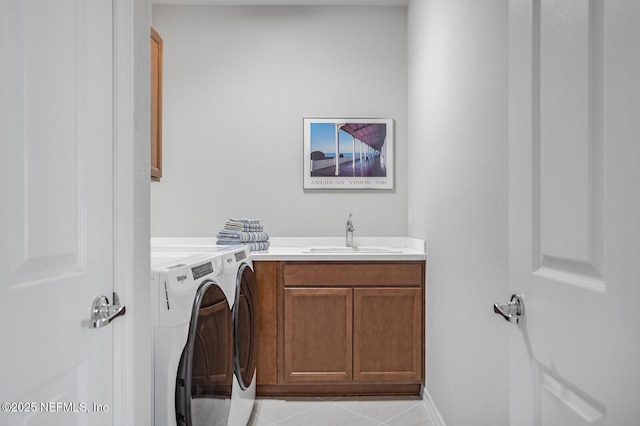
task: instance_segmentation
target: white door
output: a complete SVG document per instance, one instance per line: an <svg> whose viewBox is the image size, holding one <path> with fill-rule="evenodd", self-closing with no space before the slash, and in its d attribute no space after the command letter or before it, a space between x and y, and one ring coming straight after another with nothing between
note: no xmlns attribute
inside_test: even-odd
<svg viewBox="0 0 640 426"><path fill-rule="evenodd" d="M89 323L91 303L102 293L110 298L113 288L113 125L112 0L3 0L0 5L0 138L0 327L0 425L111 425L113 416L114 326L91 330Z"/></svg>
<svg viewBox="0 0 640 426"><path fill-rule="evenodd" d="M510 0L510 129L510 281L513 292L525 296L525 317L521 325L510 327L510 425L604 426L637 425L640 419L640 192L640 2L631 0Z"/></svg>

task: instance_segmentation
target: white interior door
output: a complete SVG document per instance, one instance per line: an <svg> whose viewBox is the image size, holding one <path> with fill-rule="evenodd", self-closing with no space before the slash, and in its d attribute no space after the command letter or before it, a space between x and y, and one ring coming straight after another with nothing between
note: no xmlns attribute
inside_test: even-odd
<svg viewBox="0 0 640 426"><path fill-rule="evenodd" d="M510 280L513 291L522 294L525 300L525 321L510 330L510 413L511 425L606 425L619 426L637 424L640 418L640 316L640 116L640 2L633 0L510 0Z"/></svg>
<svg viewBox="0 0 640 426"><path fill-rule="evenodd" d="M0 348L0 404L0 425L113 425L113 358L114 326L91 330L89 323L91 304L98 295L105 294L111 299L113 284L113 66L112 26L113 13L111 0L3 0L0 5L0 93L0 136L2 140L0 155Z"/></svg>

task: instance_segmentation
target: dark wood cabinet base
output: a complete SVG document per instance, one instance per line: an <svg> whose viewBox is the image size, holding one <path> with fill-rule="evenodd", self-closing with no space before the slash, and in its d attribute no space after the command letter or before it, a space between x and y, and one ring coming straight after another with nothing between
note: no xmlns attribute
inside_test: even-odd
<svg viewBox="0 0 640 426"><path fill-rule="evenodd" d="M293 261L271 262L254 262L254 269L258 282L261 317L260 321L257 378L257 396L315 396L420 395L424 382L424 275L425 263L420 261L392 262L301 262Z"/></svg>
<svg viewBox="0 0 640 426"><path fill-rule="evenodd" d="M303 385L299 384L289 385L285 384L271 385L257 385L256 394L263 397L274 396L415 396L422 397L422 384L398 384L380 383L352 384L340 383L338 384L321 384L317 385L305 384Z"/></svg>

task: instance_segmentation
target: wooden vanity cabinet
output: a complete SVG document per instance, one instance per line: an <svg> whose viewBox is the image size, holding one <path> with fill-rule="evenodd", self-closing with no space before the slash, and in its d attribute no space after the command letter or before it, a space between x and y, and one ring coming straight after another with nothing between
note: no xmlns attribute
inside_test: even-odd
<svg viewBox="0 0 640 426"><path fill-rule="evenodd" d="M267 342L260 334L261 344L273 348L273 334L276 334L277 359L265 359L266 371L262 373L258 364L258 394L267 395L370 394L418 394L424 381L424 261L388 262L254 262L255 271L263 271L267 266L276 277L266 280L270 299L275 286L277 302L266 304L260 308L278 307L277 312L262 312L262 317L275 315L279 319L266 330ZM263 283L258 279L261 292Z"/></svg>

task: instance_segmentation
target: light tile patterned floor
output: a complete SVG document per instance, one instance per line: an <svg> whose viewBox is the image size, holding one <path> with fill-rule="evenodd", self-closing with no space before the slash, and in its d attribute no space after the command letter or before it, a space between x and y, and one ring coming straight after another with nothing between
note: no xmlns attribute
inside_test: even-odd
<svg viewBox="0 0 640 426"><path fill-rule="evenodd" d="M415 397L359 397L355 398L290 398L286 399L266 398L257 398L252 416L248 426L377 426L383 425L390 426L435 426L435 423L429 414L423 401Z"/></svg>

